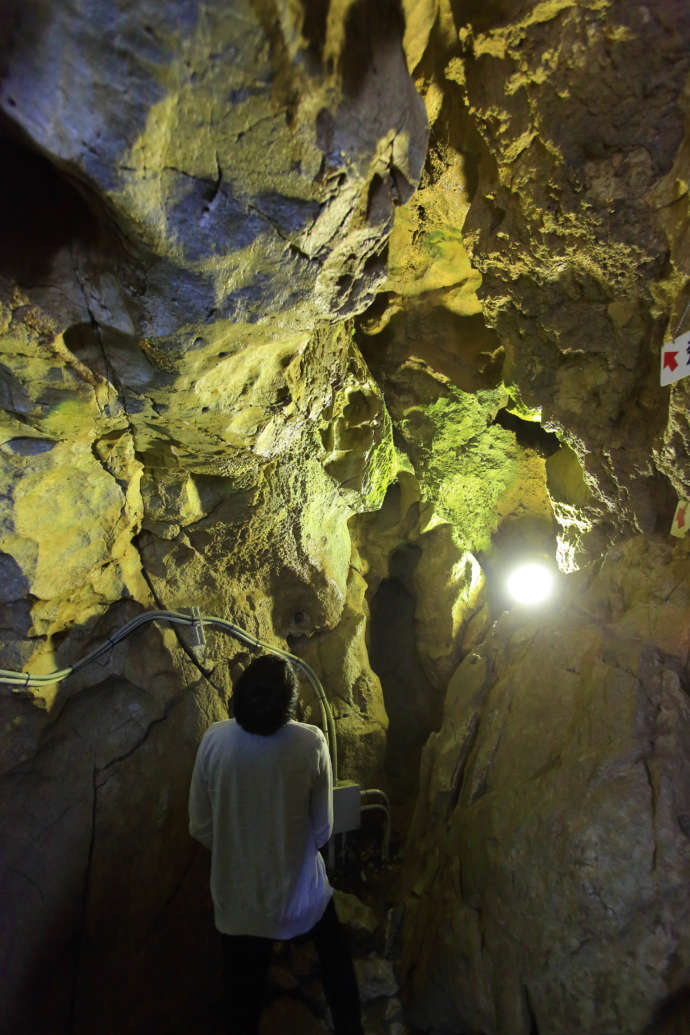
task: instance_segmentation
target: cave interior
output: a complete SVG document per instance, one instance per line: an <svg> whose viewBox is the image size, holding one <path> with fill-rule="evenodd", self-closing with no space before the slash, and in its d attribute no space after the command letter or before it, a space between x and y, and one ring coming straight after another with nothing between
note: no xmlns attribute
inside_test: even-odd
<svg viewBox="0 0 690 1035"><path fill-rule="evenodd" d="M188 835L187 798L194 757L205 729L232 714L232 685L260 649L290 652L301 683L297 719L321 726L328 711L339 780L363 789L365 807L329 853L338 910L352 943L367 1035L678 1035L690 1032L690 387L690 9L685 0L266 0L76 3L9 0L0 12L0 724L0 1035L212 1035L222 1032L220 958L208 887L208 854ZM261 1035L313 1035L330 1030L315 956L309 945L275 945ZM514 568L539 563L551 579L545 599L518 601L506 589Z"/></svg>

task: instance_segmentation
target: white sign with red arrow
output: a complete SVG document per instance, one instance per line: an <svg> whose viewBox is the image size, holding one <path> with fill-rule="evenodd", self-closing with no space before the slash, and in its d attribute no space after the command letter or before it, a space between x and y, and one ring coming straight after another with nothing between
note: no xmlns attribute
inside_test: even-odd
<svg viewBox="0 0 690 1035"><path fill-rule="evenodd" d="M670 534L677 537L684 537L690 528L690 503L684 500L680 500L677 505L670 531Z"/></svg>
<svg viewBox="0 0 690 1035"><path fill-rule="evenodd" d="M661 348L660 385L664 386L690 375L690 332L686 332Z"/></svg>

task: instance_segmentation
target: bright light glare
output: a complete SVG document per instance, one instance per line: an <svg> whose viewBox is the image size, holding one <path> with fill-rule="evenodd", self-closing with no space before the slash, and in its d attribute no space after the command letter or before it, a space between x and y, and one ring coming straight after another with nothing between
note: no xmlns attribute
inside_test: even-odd
<svg viewBox="0 0 690 1035"><path fill-rule="evenodd" d="M508 579L507 585L508 591L512 598L519 603L526 604L538 604L550 596L553 584L553 576L547 567L538 563L527 563L514 570Z"/></svg>

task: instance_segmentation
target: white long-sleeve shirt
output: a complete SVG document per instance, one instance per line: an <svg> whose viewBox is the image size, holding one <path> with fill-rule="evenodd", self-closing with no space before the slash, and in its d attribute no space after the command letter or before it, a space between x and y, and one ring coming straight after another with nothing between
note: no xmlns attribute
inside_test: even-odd
<svg viewBox="0 0 690 1035"><path fill-rule="evenodd" d="M332 894L319 848L330 838L333 823L331 762L323 733L316 726L290 721L270 737L247 733L234 719L216 723L205 732L197 753L189 795L189 832L211 850L211 890L217 929L223 933L287 939L308 931L321 918Z"/></svg>

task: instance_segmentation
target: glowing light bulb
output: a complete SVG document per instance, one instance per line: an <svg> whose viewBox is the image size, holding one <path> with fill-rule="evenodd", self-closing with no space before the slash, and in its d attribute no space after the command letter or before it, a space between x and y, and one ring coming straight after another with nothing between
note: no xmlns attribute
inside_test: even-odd
<svg viewBox="0 0 690 1035"><path fill-rule="evenodd" d="M551 572L545 565L533 562L522 565L514 570L508 578L507 587L510 596L519 603L526 604L536 604L542 602L550 596L553 585L553 576Z"/></svg>

